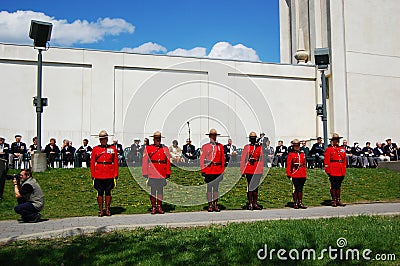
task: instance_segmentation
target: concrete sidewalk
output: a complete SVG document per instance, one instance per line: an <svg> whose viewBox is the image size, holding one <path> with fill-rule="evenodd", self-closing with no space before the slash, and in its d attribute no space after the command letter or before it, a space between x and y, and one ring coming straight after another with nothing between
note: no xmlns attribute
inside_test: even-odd
<svg viewBox="0 0 400 266"><path fill-rule="evenodd" d="M348 205L345 207L311 207L304 210L286 209L268 209L260 211L237 210L223 211L219 213L195 212L167 213L163 215L138 214L134 215L116 215L109 217L99 217L95 216L87 217L79 217L59 219L53 219L36 223L20 223L14 220L6 221L0 221L0 243L5 243L20 240L43 238L65 237L96 232L107 232L120 229L129 229L141 227L150 228L155 226L176 227L203 226L214 224L224 224L238 222L248 222L269 220L292 219L309 219L366 215L400 215L400 203L373 203L371 204L360 204Z"/></svg>

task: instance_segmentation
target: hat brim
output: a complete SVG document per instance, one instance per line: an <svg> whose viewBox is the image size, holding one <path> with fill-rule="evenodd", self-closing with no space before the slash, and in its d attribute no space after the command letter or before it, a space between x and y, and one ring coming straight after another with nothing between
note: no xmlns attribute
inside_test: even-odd
<svg viewBox="0 0 400 266"><path fill-rule="evenodd" d="M338 140L344 138L342 137L334 137L332 138L328 139L330 140Z"/></svg>
<svg viewBox="0 0 400 266"><path fill-rule="evenodd" d="M217 135L218 136L222 134L216 133L218 134L213 133L209 134L211 133L208 133L204 135Z"/></svg>
<svg viewBox="0 0 400 266"><path fill-rule="evenodd" d="M108 136L96 136L95 138L101 139L110 137Z"/></svg>
<svg viewBox="0 0 400 266"><path fill-rule="evenodd" d="M156 135L156 136L153 135L148 137L154 137L152 138L156 137L165 138L164 136L160 136Z"/></svg>

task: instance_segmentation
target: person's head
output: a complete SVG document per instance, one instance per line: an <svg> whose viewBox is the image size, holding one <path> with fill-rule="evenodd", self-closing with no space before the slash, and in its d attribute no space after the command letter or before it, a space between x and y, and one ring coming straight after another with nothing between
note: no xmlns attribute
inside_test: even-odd
<svg viewBox="0 0 400 266"><path fill-rule="evenodd" d="M369 148L370 146L370 142L366 142L366 147Z"/></svg>
<svg viewBox="0 0 400 266"><path fill-rule="evenodd" d="M172 143L174 147L177 147L178 145L178 141L177 140L173 140Z"/></svg>
<svg viewBox="0 0 400 266"><path fill-rule="evenodd" d="M86 146L87 146L89 142L88 139L83 139L83 145Z"/></svg>
<svg viewBox="0 0 400 266"><path fill-rule="evenodd" d="M317 138L317 143L320 144L322 143L322 138L320 137Z"/></svg>
<svg viewBox="0 0 400 266"><path fill-rule="evenodd" d="M34 137L32 140L33 143L36 144L37 144L37 137Z"/></svg>
<svg viewBox="0 0 400 266"><path fill-rule="evenodd" d="M359 147L359 143L358 142L354 142L354 147L358 148Z"/></svg>
<svg viewBox="0 0 400 266"><path fill-rule="evenodd" d="M23 169L25 170L21 170L20 175L21 180L24 181L28 179L28 178L32 176L32 173L30 169Z"/></svg>
<svg viewBox="0 0 400 266"><path fill-rule="evenodd" d="M283 141L281 140L278 141L278 146L282 146L283 145Z"/></svg>
<svg viewBox="0 0 400 266"><path fill-rule="evenodd" d="M98 137L99 139L99 143L100 141L101 146L106 146L108 142L108 134L105 130L101 130L99 133Z"/></svg>
<svg viewBox="0 0 400 266"><path fill-rule="evenodd" d="M348 141L347 140L343 140L343 145L346 146L348 145Z"/></svg>
<svg viewBox="0 0 400 266"><path fill-rule="evenodd" d="M135 144L139 144L140 140L139 138L135 138L134 141Z"/></svg>
<svg viewBox="0 0 400 266"><path fill-rule="evenodd" d="M297 151L298 150L300 149L300 143L299 139L295 138L297 139L293 139L291 142L293 149Z"/></svg>
<svg viewBox="0 0 400 266"><path fill-rule="evenodd" d="M228 139L228 145L232 145L232 139Z"/></svg>
<svg viewBox="0 0 400 266"><path fill-rule="evenodd" d="M160 145L161 143L162 135L160 131L155 131L157 132L154 132L152 137L153 137L154 146L155 145Z"/></svg>
<svg viewBox="0 0 400 266"><path fill-rule="evenodd" d="M331 140L330 138L331 144L334 146L338 146L339 144L339 140L343 137L338 136L340 135L336 133L333 133Z"/></svg>
<svg viewBox="0 0 400 266"><path fill-rule="evenodd" d="M387 140L386 138L387 145L391 145L392 141L389 137Z"/></svg>
<svg viewBox="0 0 400 266"><path fill-rule="evenodd" d="M191 140L190 139L186 139L186 143L187 145L191 145Z"/></svg>
<svg viewBox="0 0 400 266"><path fill-rule="evenodd" d="M113 141L113 145L114 145L118 144L118 140L117 139L113 139L112 143Z"/></svg>
<svg viewBox="0 0 400 266"><path fill-rule="evenodd" d="M50 138L50 141L49 141L51 145L55 145L56 141L56 139L54 138Z"/></svg>
<svg viewBox="0 0 400 266"><path fill-rule="evenodd" d="M250 132L249 135L249 139L250 143L255 144L257 141L257 134L254 132ZM228 142L229 144L229 141Z"/></svg>
<svg viewBox="0 0 400 266"><path fill-rule="evenodd" d="M260 133L260 138L261 138L265 136L265 133Z"/></svg>
<svg viewBox="0 0 400 266"><path fill-rule="evenodd" d="M72 141L67 142L69 143L69 146L73 146L73 145Z"/></svg>
<svg viewBox="0 0 400 266"><path fill-rule="evenodd" d="M376 142L376 146L379 148L383 147L381 146L383 145L379 142Z"/></svg>
<svg viewBox="0 0 400 266"><path fill-rule="evenodd" d="M266 142L266 146L270 146L270 140L267 140Z"/></svg>
<svg viewBox="0 0 400 266"><path fill-rule="evenodd" d="M22 136L18 134L16 135L15 136L15 140L16 142L20 142L22 137Z"/></svg>
<svg viewBox="0 0 400 266"><path fill-rule="evenodd" d="M69 144L69 140L65 139L63 141L63 146L68 146Z"/></svg>
<svg viewBox="0 0 400 266"><path fill-rule="evenodd" d="M144 145L149 145L149 139L148 138L144 138Z"/></svg>
<svg viewBox="0 0 400 266"><path fill-rule="evenodd" d="M306 141L302 140L304 141L301 141L301 144L304 148L306 145Z"/></svg>
<svg viewBox="0 0 400 266"><path fill-rule="evenodd" d="M4 137L0 137L0 144L3 144L5 140L5 138Z"/></svg>
<svg viewBox="0 0 400 266"><path fill-rule="evenodd" d="M217 137L218 134L216 129L210 129L209 133L205 135L208 135L211 140L216 141Z"/></svg>

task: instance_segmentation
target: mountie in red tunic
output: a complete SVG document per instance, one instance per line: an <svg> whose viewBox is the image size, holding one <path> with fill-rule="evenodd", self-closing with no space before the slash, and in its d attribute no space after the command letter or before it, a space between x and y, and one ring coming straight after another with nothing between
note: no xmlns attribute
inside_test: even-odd
<svg viewBox="0 0 400 266"><path fill-rule="evenodd" d="M93 178L102 179L106 179L118 177L118 155L115 147L110 145L103 147L100 145L93 148L91 156L91 161L90 165L91 170L91 174Z"/></svg>
<svg viewBox="0 0 400 266"><path fill-rule="evenodd" d="M325 152L324 159L325 172L330 176L345 176L346 174L346 149L342 146L329 146L326 150Z"/></svg>
<svg viewBox="0 0 400 266"><path fill-rule="evenodd" d="M264 169L264 158L262 149L262 145L256 144L246 144L242 152L240 168L242 174L262 174Z"/></svg>
<svg viewBox="0 0 400 266"><path fill-rule="evenodd" d="M286 174L288 177L295 178L306 178L306 162L305 153L300 151L293 151L289 153L287 157L286 168Z"/></svg>
<svg viewBox="0 0 400 266"><path fill-rule="evenodd" d="M153 144L154 145L149 145L145 148L143 157L142 162L142 176L148 176L148 178L157 178L155 179L167 178L167 175L171 175L171 170L170 155L169 150L166 146L162 145L157 146Z"/></svg>
<svg viewBox="0 0 400 266"><path fill-rule="evenodd" d="M201 147L200 164L201 172L204 174L211 175L216 174L214 175L219 175L223 173L224 172L225 164L224 147L222 144L218 143L206 143Z"/></svg>

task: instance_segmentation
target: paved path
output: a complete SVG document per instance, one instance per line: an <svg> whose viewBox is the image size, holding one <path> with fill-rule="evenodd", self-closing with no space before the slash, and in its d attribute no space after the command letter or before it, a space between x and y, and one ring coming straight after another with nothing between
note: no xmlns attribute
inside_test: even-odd
<svg viewBox="0 0 400 266"><path fill-rule="evenodd" d="M138 214L134 215L116 215L109 217L99 217L95 216L87 217L79 217L59 219L53 219L36 223L20 223L14 220L6 221L0 221L0 243L4 243L21 240L40 238L45 238L64 237L96 232L106 232L121 229L128 229L140 227L148 228L156 226L177 227L202 226L213 224L224 224L236 222L247 222L267 220L317 218L340 217L363 215L400 215L400 203L374 203L372 204L357 204L334 208L332 207L311 207L305 210L296 210L287 208L283 209L268 209L260 211L235 210L223 211L219 213L195 212L167 213L163 215Z"/></svg>

